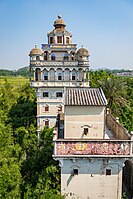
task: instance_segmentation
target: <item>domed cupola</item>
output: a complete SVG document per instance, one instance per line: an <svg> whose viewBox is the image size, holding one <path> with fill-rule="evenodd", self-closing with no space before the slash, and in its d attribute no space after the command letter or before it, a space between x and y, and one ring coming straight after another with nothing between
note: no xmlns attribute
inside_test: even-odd
<svg viewBox="0 0 133 199"><path fill-rule="evenodd" d="M76 54L77 56L77 60L82 61L88 61L88 59L90 55L89 51L85 48L84 49L83 47L79 49Z"/></svg>
<svg viewBox="0 0 133 199"><path fill-rule="evenodd" d="M31 56L34 55L42 55L43 51L41 49L37 48L37 45L34 46L36 47L31 50L29 55Z"/></svg>
<svg viewBox="0 0 133 199"><path fill-rule="evenodd" d="M30 55L30 60L33 60L31 61L36 60L42 60L42 56L43 52L41 49L37 48L37 45L35 45L35 49L34 47L30 52L29 57Z"/></svg>
<svg viewBox="0 0 133 199"><path fill-rule="evenodd" d="M54 23L55 30L56 29L64 29L66 25L64 21L60 15L59 14L58 18Z"/></svg>

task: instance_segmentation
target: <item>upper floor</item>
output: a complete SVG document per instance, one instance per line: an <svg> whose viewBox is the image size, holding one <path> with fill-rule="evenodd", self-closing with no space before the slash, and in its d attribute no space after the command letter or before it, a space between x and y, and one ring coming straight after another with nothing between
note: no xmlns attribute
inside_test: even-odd
<svg viewBox="0 0 133 199"><path fill-rule="evenodd" d="M76 86L80 86L81 84L77 82L79 82L83 82L81 86L89 86L89 59L90 54L88 50L84 48L83 47L77 50L77 44L73 44L72 41L72 34L65 29L66 24L65 23L61 17L62 16L58 16L58 18L54 23L54 30L50 31L47 35L48 37L48 43L46 44L42 44L42 48L41 49L37 48L37 46L31 50L29 55L30 57L30 71L32 79L30 80L32 81L31 86L36 87L43 86L38 82L51 82L46 86L52 86L54 85L50 83L53 82L57 82L55 81L61 82L62 85L63 86L72 86L70 82L73 81L78 83L76 85ZM83 83L87 81L88 81L88 83ZM46 85L44 84L43 84L44 87ZM63 81L66 83L62 83ZM56 86L58 86L57 83Z"/></svg>

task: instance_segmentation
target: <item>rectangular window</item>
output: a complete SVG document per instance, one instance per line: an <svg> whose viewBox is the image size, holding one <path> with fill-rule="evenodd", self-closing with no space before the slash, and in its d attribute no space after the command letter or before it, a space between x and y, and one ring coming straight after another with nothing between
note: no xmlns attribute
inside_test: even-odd
<svg viewBox="0 0 133 199"><path fill-rule="evenodd" d="M106 175L111 175L111 169L106 169Z"/></svg>
<svg viewBox="0 0 133 199"><path fill-rule="evenodd" d="M49 127L49 120L46 120L45 122L45 126Z"/></svg>
<svg viewBox="0 0 133 199"><path fill-rule="evenodd" d="M57 43L62 43L62 36L57 36Z"/></svg>
<svg viewBox="0 0 133 199"><path fill-rule="evenodd" d="M87 135L88 133L88 128L84 128L84 134Z"/></svg>
<svg viewBox="0 0 133 199"><path fill-rule="evenodd" d="M78 169L73 169L73 175L78 175Z"/></svg>
<svg viewBox="0 0 133 199"><path fill-rule="evenodd" d="M69 44L69 37L66 37L66 44Z"/></svg>
<svg viewBox="0 0 133 199"><path fill-rule="evenodd" d="M47 92L43 92L43 97L49 97L49 93Z"/></svg>
<svg viewBox="0 0 133 199"><path fill-rule="evenodd" d="M47 104L45 107L45 112L48 112L49 110L49 106Z"/></svg>
<svg viewBox="0 0 133 199"><path fill-rule="evenodd" d="M56 97L62 97L62 92L56 92Z"/></svg>
<svg viewBox="0 0 133 199"><path fill-rule="evenodd" d="M50 37L50 44L53 44L53 37Z"/></svg>

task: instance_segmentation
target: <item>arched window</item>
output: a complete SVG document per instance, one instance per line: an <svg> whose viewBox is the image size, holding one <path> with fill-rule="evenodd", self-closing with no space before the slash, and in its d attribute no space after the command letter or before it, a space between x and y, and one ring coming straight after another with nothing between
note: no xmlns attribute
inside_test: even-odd
<svg viewBox="0 0 133 199"><path fill-rule="evenodd" d="M58 73L58 80L62 80L62 73L60 73L62 72Z"/></svg>
<svg viewBox="0 0 133 199"><path fill-rule="evenodd" d="M41 79L41 72L40 68L37 68L35 72L35 81L40 81Z"/></svg>
<svg viewBox="0 0 133 199"><path fill-rule="evenodd" d="M66 44L69 44L69 37L66 37Z"/></svg>
<svg viewBox="0 0 133 199"><path fill-rule="evenodd" d="M63 59L65 60L63 61L67 61L69 59L68 54L65 54Z"/></svg>
<svg viewBox="0 0 133 199"><path fill-rule="evenodd" d="M36 56L36 60L40 60L40 57L38 56Z"/></svg>
<svg viewBox="0 0 133 199"><path fill-rule="evenodd" d="M62 43L62 36L57 36L57 43Z"/></svg>
<svg viewBox="0 0 133 199"><path fill-rule="evenodd" d="M53 37L50 37L50 44L53 44Z"/></svg>
<svg viewBox="0 0 133 199"><path fill-rule="evenodd" d="M48 80L48 72L45 72L44 75L44 80Z"/></svg>
<svg viewBox="0 0 133 199"><path fill-rule="evenodd" d="M56 58L55 54L52 54L51 56L51 60L55 60Z"/></svg>
<svg viewBox="0 0 133 199"><path fill-rule="evenodd" d="M44 60L48 60L48 51L45 51L44 54Z"/></svg>
<svg viewBox="0 0 133 199"><path fill-rule="evenodd" d="M74 60L75 58L75 52L71 51L70 55L71 53L71 60Z"/></svg>
<svg viewBox="0 0 133 199"><path fill-rule="evenodd" d="M49 111L49 107L46 103L45 108L45 112L48 112Z"/></svg>
<svg viewBox="0 0 133 199"><path fill-rule="evenodd" d="M50 69L49 74L50 81L54 81L55 79L55 74L54 69Z"/></svg>
<svg viewBox="0 0 133 199"><path fill-rule="evenodd" d="M82 81L83 73L82 69L79 69L78 72L78 80L81 81Z"/></svg>
<svg viewBox="0 0 133 199"><path fill-rule="evenodd" d="M70 73L69 69L65 69L65 73L63 74L65 74L64 79L66 81L70 81Z"/></svg>
<svg viewBox="0 0 133 199"><path fill-rule="evenodd" d="M74 70L72 73L72 79L73 81L76 80L76 72Z"/></svg>

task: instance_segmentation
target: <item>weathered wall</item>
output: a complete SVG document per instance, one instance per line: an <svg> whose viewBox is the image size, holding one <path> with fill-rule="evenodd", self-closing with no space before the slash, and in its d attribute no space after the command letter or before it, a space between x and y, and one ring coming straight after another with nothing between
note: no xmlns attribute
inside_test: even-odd
<svg viewBox="0 0 133 199"><path fill-rule="evenodd" d="M94 159L88 160L90 159L82 159L74 160L66 159L64 160L63 161L63 166L61 169L61 189L62 194L67 194L67 199L71 198L86 199L121 199L122 177L122 160L115 159L111 159L108 161L101 159L94 160ZM78 169L79 174L77 175L73 175L73 169L76 169L74 168ZM106 169L111 169L111 175L106 175Z"/></svg>
<svg viewBox="0 0 133 199"><path fill-rule="evenodd" d="M104 117L104 112L105 108L102 106L65 106L65 138L85 138L96 138L103 139L104 135L104 122L105 124ZM83 126L85 125L89 125L88 130L89 131L87 135L84 135L84 130Z"/></svg>
<svg viewBox="0 0 133 199"><path fill-rule="evenodd" d="M106 122L108 127L113 133L116 139L126 140L127 138L127 140L131 138L131 137L127 130L118 122L116 122L116 118L114 118L111 114L107 114L106 118Z"/></svg>

